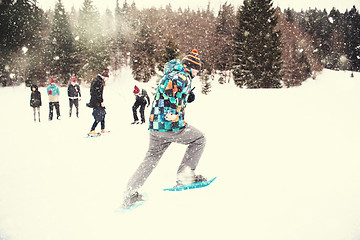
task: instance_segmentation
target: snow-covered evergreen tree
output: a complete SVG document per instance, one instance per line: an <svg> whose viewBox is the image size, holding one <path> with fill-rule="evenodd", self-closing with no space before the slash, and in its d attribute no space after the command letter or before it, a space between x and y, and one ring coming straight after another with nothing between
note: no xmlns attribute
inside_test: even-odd
<svg viewBox="0 0 360 240"><path fill-rule="evenodd" d="M226 71L230 70L232 65L233 59L233 39L234 35L235 23L236 19L234 13L234 7L230 4L225 3L220 9L216 21L216 40L215 38L216 44L215 43L216 54L215 59L216 63L215 67L221 71Z"/></svg>
<svg viewBox="0 0 360 240"><path fill-rule="evenodd" d="M74 39L69 22L69 17L65 11L64 6L61 0L58 0L55 7L55 11L53 23L51 28L50 39L50 47L49 51L50 57L50 74L57 77L62 84L66 85L73 74L75 74L76 64L76 59L74 58L75 48L74 43Z"/></svg>
<svg viewBox="0 0 360 240"><path fill-rule="evenodd" d="M312 44L313 40L313 37L303 31L303 30L296 21L294 12L289 9L283 13L279 10L277 11L278 19L278 23L275 29L279 29L282 33L281 35L282 49L282 54L281 58L283 63L281 72L282 74L282 81L286 87L299 86L304 81L311 76L316 76L316 73L322 70L322 65L319 60L318 56L314 54L315 48Z"/></svg>
<svg viewBox="0 0 360 240"><path fill-rule="evenodd" d="M131 55L131 62L132 72L135 80L142 82L148 82L155 73L155 62L154 43L152 38L151 31L147 25L143 24L140 30L137 35L135 40L133 44L133 51Z"/></svg>
<svg viewBox="0 0 360 240"><path fill-rule="evenodd" d="M33 1L27 0L16 1L14 0L5 0L0 2L0 77L3 85L14 85L23 82L27 79L32 68L37 67L37 62L33 62L31 61L34 54L40 51L38 42L42 24L43 11L39 9Z"/></svg>
<svg viewBox="0 0 360 240"><path fill-rule="evenodd" d="M234 44L234 56L233 73L235 84L240 87L257 88L277 88L281 87L281 73L280 75L281 65L280 32L274 30L277 23L277 17L275 14L275 10L272 6L272 0L245 0L243 6L239 9L237 17L237 26L235 31Z"/></svg>
<svg viewBox="0 0 360 240"><path fill-rule="evenodd" d="M158 69L161 71L165 70L164 69L164 65L171 60L179 57L180 51L178 46L172 36L170 36L167 41L167 43L164 50L160 52L160 64L159 62Z"/></svg>
<svg viewBox="0 0 360 240"><path fill-rule="evenodd" d="M83 5L79 12L77 34L76 39L78 39L76 42L76 57L80 63L79 68L79 72L80 78L83 78L86 82L90 82L98 73L108 66L109 62L108 42L108 38L103 32L101 27L100 14L94 6L92 0L84 0Z"/></svg>
<svg viewBox="0 0 360 240"><path fill-rule="evenodd" d="M359 12L354 5L353 7L350 11L345 13L345 17L347 25L345 32L346 30L347 49L352 71L360 71L360 16Z"/></svg>

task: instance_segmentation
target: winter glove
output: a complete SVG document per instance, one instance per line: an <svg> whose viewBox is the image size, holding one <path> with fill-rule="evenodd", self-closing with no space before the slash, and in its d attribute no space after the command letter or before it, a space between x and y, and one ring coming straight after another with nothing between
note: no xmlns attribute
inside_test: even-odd
<svg viewBox="0 0 360 240"><path fill-rule="evenodd" d="M195 93L194 95L193 90L196 88L194 87L190 92L188 97L187 102L190 103L194 101L195 99Z"/></svg>

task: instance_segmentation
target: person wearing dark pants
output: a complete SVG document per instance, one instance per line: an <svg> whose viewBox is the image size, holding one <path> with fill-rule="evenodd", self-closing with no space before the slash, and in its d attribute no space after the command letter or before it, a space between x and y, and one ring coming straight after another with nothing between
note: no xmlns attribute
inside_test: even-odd
<svg viewBox="0 0 360 240"><path fill-rule="evenodd" d="M100 108L98 109L94 109L92 114L95 120L91 128L91 131L89 132L95 132L95 130L98 124L101 123L101 130L104 130L105 128L105 118L106 112L104 108Z"/></svg>
<svg viewBox="0 0 360 240"><path fill-rule="evenodd" d="M53 112L54 108L55 108L57 116L57 119L60 120L60 107L59 102L49 102L49 120L52 120L53 118Z"/></svg>
<svg viewBox="0 0 360 240"><path fill-rule="evenodd" d="M136 100L132 107L134 122L133 120L132 124L137 124L141 123L141 124L145 123L145 106L149 107L150 103L150 99L145 89L139 89L135 84L133 92L136 98ZM137 110L140 106L140 112L141 122L139 122L139 119L137 115Z"/></svg>
<svg viewBox="0 0 360 240"><path fill-rule="evenodd" d="M69 105L69 117L73 116L72 115L72 109L73 105L75 106L76 110L76 116L79 117L79 101L81 97L81 94L80 87L77 83L76 77L73 77L73 78L70 85L69 83L68 89Z"/></svg>
<svg viewBox="0 0 360 240"><path fill-rule="evenodd" d="M34 122L36 122L36 110L38 113L38 120L40 123L40 108L42 104L41 98L41 94L38 89L38 87L37 85L33 85L32 84L31 89L30 105L33 109L34 117Z"/></svg>
<svg viewBox="0 0 360 240"><path fill-rule="evenodd" d="M59 88L55 85L55 81L52 77L50 81L50 85L47 89L47 91L49 98L49 120L51 121L53 118L53 108L55 107L57 115L57 118L59 121L61 116L60 111L59 97L60 93Z"/></svg>
<svg viewBox="0 0 360 240"><path fill-rule="evenodd" d="M93 112L92 114L94 118L94 122L88 135L91 136L96 136L100 133L96 133L95 130L99 122L100 124L101 122L101 133L106 133L105 126L105 117L106 113L105 108L103 97L103 92L105 84L105 83L109 77L109 73L107 68L104 71L95 78L93 80L91 84L90 90L90 94L91 96L89 104L87 104L88 107L93 108Z"/></svg>

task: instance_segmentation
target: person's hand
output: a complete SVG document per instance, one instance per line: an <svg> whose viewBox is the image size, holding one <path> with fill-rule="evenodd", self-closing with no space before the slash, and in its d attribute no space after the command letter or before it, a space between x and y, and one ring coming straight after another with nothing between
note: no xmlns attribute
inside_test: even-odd
<svg viewBox="0 0 360 240"><path fill-rule="evenodd" d="M195 95L192 90L189 94L187 101L188 103L192 103L195 99Z"/></svg>
<svg viewBox="0 0 360 240"><path fill-rule="evenodd" d="M101 104L101 108L102 106L104 109L105 106L103 101Z"/></svg>
<svg viewBox="0 0 360 240"><path fill-rule="evenodd" d="M170 112L168 112L165 117L166 120L169 121L174 121L177 117L177 115L173 114Z"/></svg>

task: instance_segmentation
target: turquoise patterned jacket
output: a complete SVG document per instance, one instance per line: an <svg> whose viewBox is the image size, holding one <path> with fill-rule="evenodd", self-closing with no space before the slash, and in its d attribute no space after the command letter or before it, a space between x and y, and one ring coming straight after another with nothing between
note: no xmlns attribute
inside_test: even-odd
<svg viewBox="0 0 360 240"><path fill-rule="evenodd" d="M191 88L192 76L190 70L184 67L184 66L177 58L165 64L164 75L161 79L156 91L150 114L149 125L149 130L154 131L177 131L186 126L187 124L184 119L185 115L185 108L187 103L187 99ZM165 120L165 117L169 112L178 116L172 121Z"/></svg>

